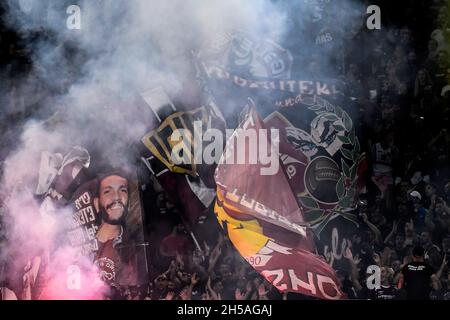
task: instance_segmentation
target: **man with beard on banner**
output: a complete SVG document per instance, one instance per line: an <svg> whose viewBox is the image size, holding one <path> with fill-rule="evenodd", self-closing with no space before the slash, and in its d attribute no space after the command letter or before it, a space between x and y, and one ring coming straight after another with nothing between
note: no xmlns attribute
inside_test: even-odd
<svg viewBox="0 0 450 320"><path fill-rule="evenodd" d="M73 194L70 201L71 206L53 213L61 216L65 229L58 232L51 255L51 260L47 271L48 277L42 294L38 299L95 299L114 298L120 288L124 286L137 286L147 283L148 279L145 252L141 251L139 247L145 246L142 227L141 215L138 196L132 173L124 169L115 169L108 167L103 167L103 172L99 173L95 179L88 180L77 188Z"/></svg>
<svg viewBox="0 0 450 320"><path fill-rule="evenodd" d="M33 220L37 223L42 219L48 227L44 253L32 260L27 272L29 299L102 299L115 293L113 289L121 286L140 285L148 282L147 265L139 192L136 181L130 170L114 169L104 163L100 156L91 157L91 153L83 147L75 146L66 154L42 152L38 181L35 195L43 197L39 209L40 219ZM94 169L90 169L94 160Z"/></svg>
<svg viewBox="0 0 450 320"><path fill-rule="evenodd" d="M295 292L323 299L341 299L345 297L340 288L340 284L333 269L320 257L313 253L315 249L313 235L307 224L299 207L283 170L264 174L264 166L260 163L249 160L256 148L250 146L251 140L243 146L239 141L244 141L248 130L252 130L258 134L257 149L268 143L270 147L266 146L265 151L276 152L276 159L280 162L277 147L276 131L266 134L265 127L258 115L252 102L248 109L233 137L227 141L227 145L216 171L217 197L215 213L220 224L238 251L252 266L257 271L282 292ZM244 151L246 162L232 160L236 154Z"/></svg>
<svg viewBox="0 0 450 320"><path fill-rule="evenodd" d="M98 243L98 250L94 259L94 264L99 268L101 279L111 285L123 283L137 283L137 279L127 279L127 281L121 280L124 278L136 278L137 266L133 266L135 258L134 252L131 252L134 247L126 244L124 239L128 239L125 228L125 219L128 213L129 205L129 182L128 175L122 171L115 170L111 172L99 175L97 196L94 199L94 206L99 215L101 222L95 237Z"/></svg>

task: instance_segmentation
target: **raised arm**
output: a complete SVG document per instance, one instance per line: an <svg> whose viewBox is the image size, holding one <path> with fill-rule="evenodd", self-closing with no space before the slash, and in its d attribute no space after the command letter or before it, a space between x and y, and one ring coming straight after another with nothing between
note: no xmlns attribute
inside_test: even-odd
<svg viewBox="0 0 450 320"><path fill-rule="evenodd" d="M364 213L362 216L363 220L369 228L375 235L377 243L380 244L382 243L382 238L380 230L373 224L370 222L366 214Z"/></svg>
<svg viewBox="0 0 450 320"><path fill-rule="evenodd" d="M350 248L347 248L344 254L344 258L346 258L350 265L351 269L351 274L350 276L353 286L357 292L361 291L363 287L361 285L358 278L357 262L353 256L352 252Z"/></svg>
<svg viewBox="0 0 450 320"><path fill-rule="evenodd" d="M433 280L439 281L442 275L444 269L447 264L447 256L445 253L443 260L439 269L436 273L432 275L432 280L435 279Z"/></svg>
<svg viewBox="0 0 450 320"><path fill-rule="evenodd" d="M394 220L392 229L391 231L386 237L384 241L384 244L388 244L392 237L397 231L398 225L399 224L396 220L395 222Z"/></svg>

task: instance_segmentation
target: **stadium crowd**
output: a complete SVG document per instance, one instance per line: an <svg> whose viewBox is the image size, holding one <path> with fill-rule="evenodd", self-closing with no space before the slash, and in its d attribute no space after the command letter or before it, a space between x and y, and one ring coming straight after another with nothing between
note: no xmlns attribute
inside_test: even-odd
<svg viewBox="0 0 450 320"><path fill-rule="evenodd" d="M388 32L378 32L376 41L364 56L350 48L341 54L345 57L343 67L336 70L348 87L349 95L357 101L360 113L356 124L362 136L363 148L369 156L370 166L366 178L366 189L359 200L359 215L365 226L358 229L343 257L349 268L337 271L344 291L350 299L406 299L405 289L398 287L403 267L412 261L413 249L417 246L423 247L425 260L435 270L429 293L431 299L450 299L450 270L447 262L450 255L450 143L449 121L450 101L450 18L446 14L442 1L434 1L435 5L427 9L427 21L434 21L434 25L425 26L418 23L413 11L406 11L401 22L392 22ZM149 254L152 258L152 280L149 286L121 288L111 294L110 299L219 300L310 299L299 295L282 294L252 269L233 247L228 238L220 233L217 225L210 227L211 238L197 246L178 218L177 210L170 202L161 187L154 181L152 202L157 211L156 224L148 227L150 242L154 244ZM0 87L0 122L7 125L0 125L0 162L6 158L8 149L30 112L35 116L47 99L66 90L70 79L59 88L46 88L43 82L37 81L36 66L32 66L29 56L28 40L36 35L30 33L23 35L20 42L10 30L0 28L0 77L5 80ZM371 264L381 267L381 288L369 290L365 282L370 275L366 271ZM367 46L368 31L363 24L354 32L352 40L362 47ZM34 88L34 96L24 97L18 94L17 84L26 81ZM4 210L2 199L5 195L0 195L0 251L6 240L7 234L1 224ZM59 49L70 51L70 40ZM312 60L311 64L320 65L320 61ZM74 70L68 77L76 77Z"/></svg>

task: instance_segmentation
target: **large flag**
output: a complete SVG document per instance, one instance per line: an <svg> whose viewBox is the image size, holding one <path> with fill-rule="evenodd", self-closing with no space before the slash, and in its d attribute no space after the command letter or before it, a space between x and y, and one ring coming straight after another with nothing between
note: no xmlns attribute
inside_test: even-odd
<svg viewBox="0 0 450 320"><path fill-rule="evenodd" d="M157 124L149 127L148 131L141 139L139 147L141 159L166 191L170 199L180 210L183 220L192 228L205 214L205 210L213 203L215 196L215 190L214 173L215 165L206 165L198 161L196 151L202 149L202 139L204 131L211 128L217 128L222 131L226 128L220 114L216 114L214 108L208 104L202 105L198 100L198 105L194 107L185 106L181 103L173 102L161 86L141 93L142 110L150 111ZM183 150L182 154L177 153L178 148ZM176 140L174 133L179 135Z"/></svg>
<svg viewBox="0 0 450 320"><path fill-rule="evenodd" d="M216 171L217 197L215 213L219 222L240 254L262 275L281 291L296 292L324 299L340 299L344 297L334 270L320 257L313 253L315 249L313 235L306 221L289 184L287 176L281 166L276 131L268 132L253 105L249 107L234 135L229 140ZM278 163L269 163L273 170L268 170L268 163L261 163L264 151L275 156L270 158ZM261 158L251 160L255 152ZM237 160L242 156L241 161Z"/></svg>
<svg viewBox="0 0 450 320"><path fill-rule="evenodd" d="M255 102L256 109L267 128L278 129L281 166L302 212L314 235L314 242L317 252L325 257L334 268L347 268L341 254L348 248L350 238L358 226L358 218L355 212L358 195L362 188L362 176L365 166L365 159L359 142L357 129L353 121L356 115L355 102L347 97L342 83L333 79L310 79L303 73L292 70L291 54L279 45L272 45L240 32L234 32L214 44L211 49L207 49L194 57L198 77L203 90L216 104L223 113L229 126L235 128L239 123L238 116L249 97ZM280 70L276 74L270 70Z"/></svg>

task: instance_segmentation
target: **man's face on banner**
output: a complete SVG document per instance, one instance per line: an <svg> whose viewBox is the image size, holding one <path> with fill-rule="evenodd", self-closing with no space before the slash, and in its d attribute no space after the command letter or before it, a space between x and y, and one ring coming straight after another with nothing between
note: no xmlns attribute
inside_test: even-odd
<svg viewBox="0 0 450 320"><path fill-rule="evenodd" d="M127 212L128 206L128 181L124 178L116 175L112 175L103 179L100 184L98 197L96 204L104 222L111 224L121 224Z"/></svg>

